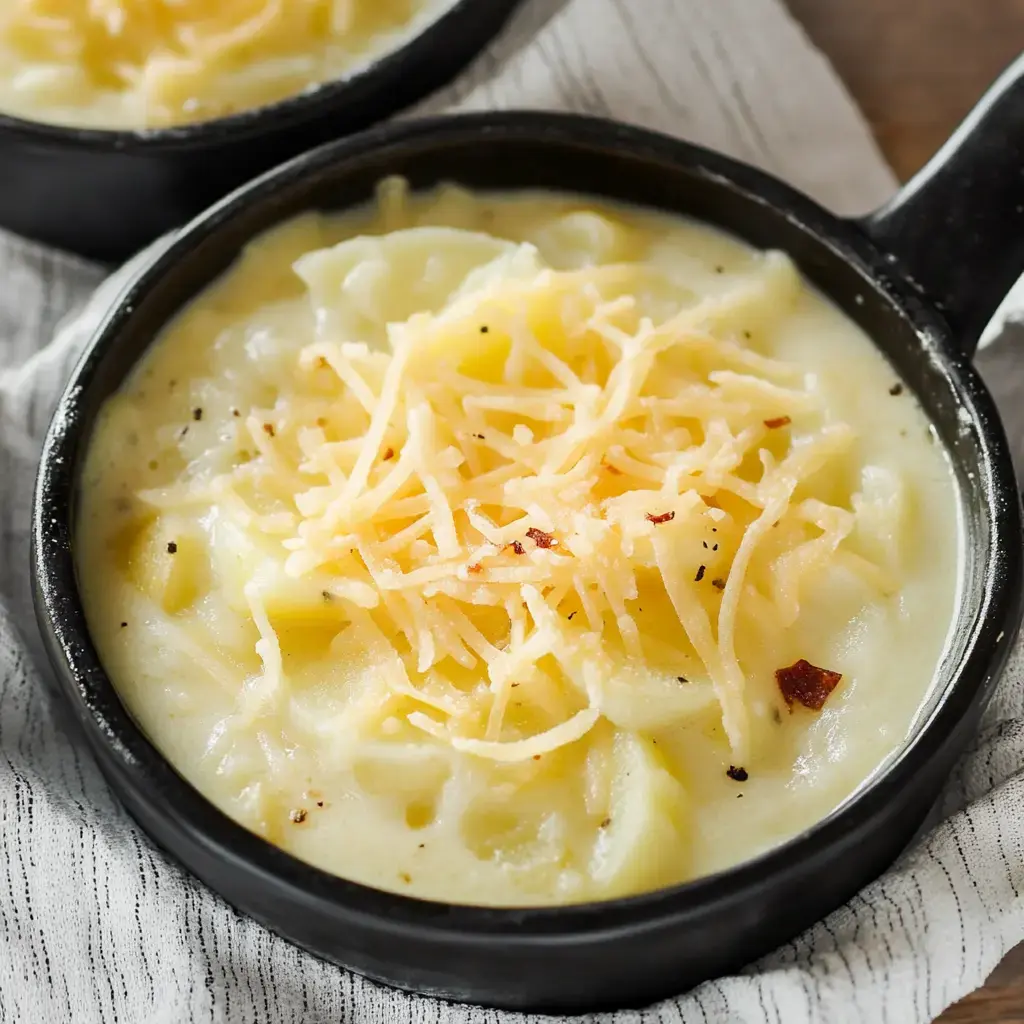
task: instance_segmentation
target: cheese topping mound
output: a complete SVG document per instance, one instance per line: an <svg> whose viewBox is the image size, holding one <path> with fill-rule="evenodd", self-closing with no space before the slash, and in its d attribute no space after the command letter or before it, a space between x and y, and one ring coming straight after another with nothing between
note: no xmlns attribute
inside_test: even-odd
<svg viewBox="0 0 1024 1024"><path fill-rule="evenodd" d="M105 664L134 711L181 769L233 815L273 841L346 876L458 902L559 902L639 892L725 865L826 811L877 763L885 726L848 730L889 660L911 609L928 533L917 513L918 467L884 461L889 442L871 416L914 426L914 405L890 398L891 373L873 363L853 395L877 392L886 409L850 422L858 404L840 399L816 349L836 313L813 303L788 257L709 238L705 260L691 255L702 236L636 228L625 215L534 200L538 209L452 193L416 200L389 184L373 221L338 238L315 217L297 221L250 248L233 271L183 313L106 411L90 448L79 550L87 610ZM922 430L914 458L943 468ZM789 687L802 665L829 685ZM795 322L809 347L780 344ZM752 823L746 844L733 817L742 811ZM930 674L906 697L910 714Z"/></svg>
<svg viewBox="0 0 1024 1024"><path fill-rule="evenodd" d="M821 405L793 367L748 352L721 327L799 285L791 263L773 252L744 284L654 322L636 296L651 282L643 265L619 264L568 272L545 269L533 245L501 246L487 236L413 229L392 234L384 245L397 250L446 243L469 254L505 250L467 275L440 310L386 325L386 346L344 341L344 321L364 311L331 303L368 264L355 262L367 239L306 255L295 264L317 311L319 338L297 356L304 394L245 417L244 430L260 457L210 479L138 495L164 514L231 496L223 512L237 526L274 540L283 558L244 589L259 632L265 679L252 693L253 709L288 699L288 682L265 609L284 577L346 610L350 642L380 646L390 685L425 708L408 714L409 723L461 751L502 761L525 760L579 739L603 716L619 727L636 728L634 709L618 695L624 673L643 703L644 728L669 725L689 708L717 700L735 757L751 754L750 693L735 648L736 621L754 604L781 629L798 615L801 577L830 560L853 527L854 514L811 497L793 501L798 486L850 447L853 431L834 422L765 448L776 420L819 420ZM571 714L527 739L505 721L513 685L554 691ZM762 597L747 575L769 532L785 519L787 544L769 558L770 598ZM244 497L252 491L287 496L291 509L259 517ZM480 672L487 686L461 694L446 668ZM883 570L849 551L845 562L884 588ZM682 675L689 681L686 700L658 700ZM652 612L671 607L675 623Z"/></svg>
<svg viewBox="0 0 1024 1024"><path fill-rule="evenodd" d="M223 116L285 98L342 73L416 18L420 4L415 0L95 0L11 0L0 15L0 64L11 81L3 88L9 99L23 98L14 111L30 117L32 103L38 104L37 118L50 121L47 110L80 110L73 123L100 123L106 117L116 118L108 127L157 127ZM123 97L124 124L117 123L116 97Z"/></svg>

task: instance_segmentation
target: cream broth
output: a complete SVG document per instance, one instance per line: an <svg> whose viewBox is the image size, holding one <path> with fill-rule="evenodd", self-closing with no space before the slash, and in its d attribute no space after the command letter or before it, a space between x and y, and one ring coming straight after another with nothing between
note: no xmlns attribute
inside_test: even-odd
<svg viewBox="0 0 1024 1024"><path fill-rule="evenodd" d="M222 117L294 96L325 82L341 78L380 55L394 49L436 17L448 4L439 0L115 0L86 4L77 0L7 0L0 8L0 111L38 122L102 129L160 128Z"/></svg>
<svg viewBox="0 0 1024 1024"><path fill-rule="evenodd" d="M172 321L102 414L89 447L77 533L78 567L89 625L103 662L130 712L180 773L230 817L305 861L370 886L456 903L512 905L576 902L649 890L730 867L806 829L847 799L903 744L934 680L956 608L960 556L958 495L946 456L914 398L859 328L802 281L789 261L688 220L557 194L475 195L450 187L416 196L390 181L373 207L341 216L305 215L254 241L231 269Z"/></svg>

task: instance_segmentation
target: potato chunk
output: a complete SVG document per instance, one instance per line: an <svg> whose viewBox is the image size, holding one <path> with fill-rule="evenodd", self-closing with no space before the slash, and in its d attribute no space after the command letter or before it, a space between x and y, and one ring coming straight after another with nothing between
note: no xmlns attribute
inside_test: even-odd
<svg viewBox="0 0 1024 1024"><path fill-rule="evenodd" d="M606 898L652 890L686 877L686 862L690 853L687 834L688 800L686 791L664 766L653 741L627 732L617 732L611 749L612 775L608 814L602 824L592 857L590 873L596 888L595 897Z"/></svg>
<svg viewBox="0 0 1024 1024"><path fill-rule="evenodd" d="M129 576L136 586L167 612L173 614L187 608L206 590L208 566L205 544L201 536L194 528L190 529L171 517L159 517L142 530L132 546L129 558Z"/></svg>

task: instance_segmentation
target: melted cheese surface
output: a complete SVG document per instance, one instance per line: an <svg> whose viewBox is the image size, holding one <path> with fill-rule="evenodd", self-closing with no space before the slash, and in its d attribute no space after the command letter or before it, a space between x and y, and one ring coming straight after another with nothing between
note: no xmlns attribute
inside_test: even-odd
<svg viewBox="0 0 1024 1024"><path fill-rule="evenodd" d="M234 819L305 860L369 885L451 902L515 905L599 899L657 888L732 865L801 831L849 797L905 739L931 684L955 609L959 558L958 496L942 449L912 397L856 327L806 285L783 253L758 253L704 225L554 194L472 195L451 187L416 197L389 181L372 210L296 219L251 244L233 268L177 317L103 412L89 449L78 532L79 571L90 627L104 663L133 715L183 775ZM775 672L803 659L843 677L820 711L785 697Z"/></svg>
<svg viewBox="0 0 1024 1024"><path fill-rule="evenodd" d="M30 120L97 128L158 128L221 117L281 100L346 74L408 38L448 5L438 0L89 0L7 0L0 10L0 110Z"/></svg>

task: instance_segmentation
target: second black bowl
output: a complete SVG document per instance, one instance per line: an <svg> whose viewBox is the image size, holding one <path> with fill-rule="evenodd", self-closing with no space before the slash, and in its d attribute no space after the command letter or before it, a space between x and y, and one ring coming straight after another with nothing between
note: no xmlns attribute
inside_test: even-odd
<svg viewBox="0 0 1024 1024"><path fill-rule="evenodd" d="M159 235L181 225L216 200L255 175L315 145L361 130L412 104L445 84L469 63L502 26L520 0L457 0L410 40L350 74L299 96L220 119L158 130L123 131L82 129L32 122L0 114L0 226L39 241L101 261L121 261Z"/></svg>

